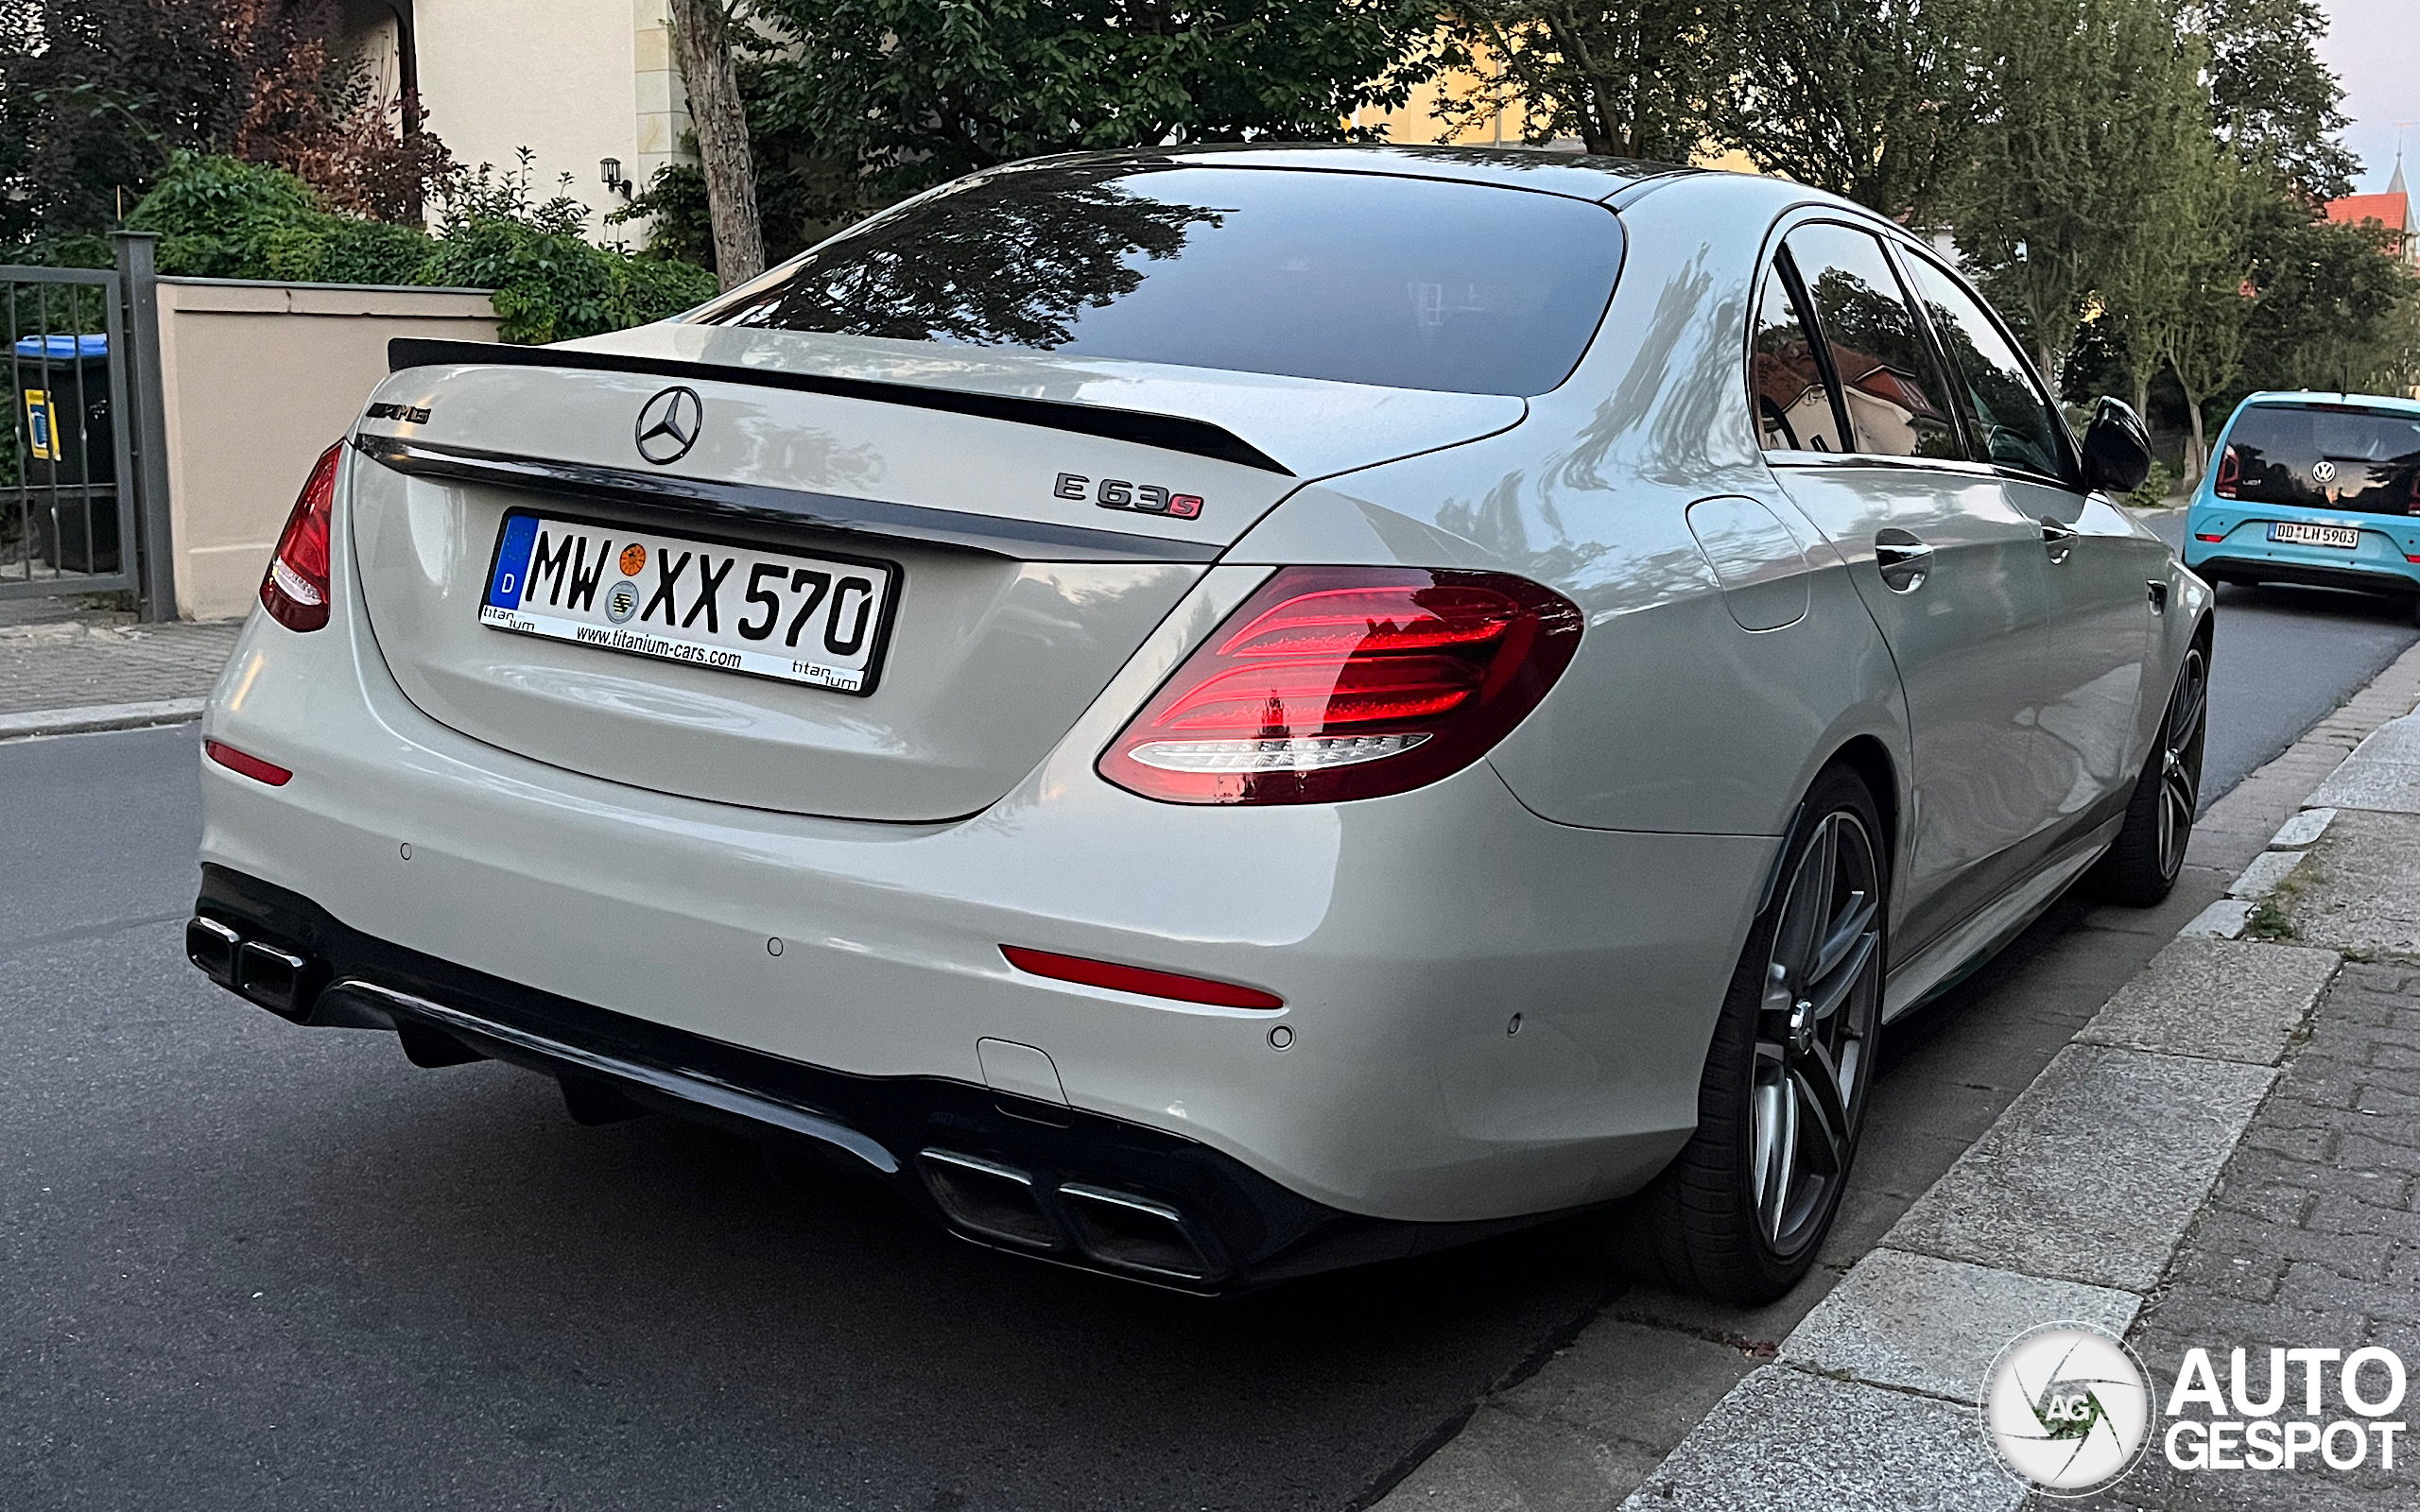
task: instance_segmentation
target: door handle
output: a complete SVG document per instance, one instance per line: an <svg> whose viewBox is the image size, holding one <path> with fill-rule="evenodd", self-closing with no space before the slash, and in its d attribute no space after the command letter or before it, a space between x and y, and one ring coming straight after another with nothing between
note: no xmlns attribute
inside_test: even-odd
<svg viewBox="0 0 2420 1512"><path fill-rule="evenodd" d="M2063 564L2068 558L2077 533L2075 529L2048 516L2039 521L2044 543L2053 565Z"/></svg>
<svg viewBox="0 0 2420 1512"><path fill-rule="evenodd" d="M1885 584L1894 593L1910 593L1921 588L1928 576L1934 550L1910 532L1893 527L1876 532L1875 546L1876 568Z"/></svg>

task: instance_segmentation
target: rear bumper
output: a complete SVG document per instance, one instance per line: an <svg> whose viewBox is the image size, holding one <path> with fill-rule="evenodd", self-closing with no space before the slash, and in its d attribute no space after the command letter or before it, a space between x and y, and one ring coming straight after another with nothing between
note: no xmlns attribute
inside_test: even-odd
<svg viewBox="0 0 2420 1512"><path fill-rule="evenodd" d="M203 733L294 772L275 788L201 762L204 866L302 902L324 927L625 1024L861 1085L943 1087L985 1108L1026 1085L984 1059L1000 1041L1053 1093L1068 1125L1148 1130L1169 1167L1206 1151L1319 1211L1453 1230L1570 1211L1629 1194L1661 1168L1694 1130L1704 1049L1779 837L1591 831L1539 819L1484 763L1417 792L1346 805L1236 810L1152 803L1101 782L1091 758L1161 675L1144 658L998 805L967 820L922 826L827 819L703 802L567 772L473 740L422 713L389 676L355 592L342 591L328 628L299 635L256 614L222 677ZM1231 981L1284 999L1277 1011L1180 1003L1027 974L1008 965L1002 944ZM1236 1277L1258 1277L1280 1249L1220 1231ZM911 1168L922 1146L836 1114ZM289 934L292 953L324 964L339 957ZM373 971L364 987L412 993Z"/></svg>
<svg viewBox="0 0 2420 1512"><path fill-rule="evenodd" d="M940 1076L856 1076L749 1050L521 986L392 944L341 923L304 897L214 865L206 868L187 943L196 964L215 980L288 1020L316 1026L399 1030L413 1059L437 1065L485 1056L564 1078L574 1108L610 1112L615 1101L702 1121L883 1180L933 1222L979 1244L1175 1288L1215 1293L1436 1249L1520 1226L1535 1218L1454 1224L1406 1223L1350 1214L1302 1197L1203 1143L1095 1113L1023 1099Z"/></svg>
<svg viewBox="0 0 2420 1512"><path fill-rule="evenodd" d="M2398 569L2382 563L2369 566L2348 566L2288 556L2259 557L2214 555L2186 563L2189 569L2213 581L2241 584L2270 583L2337 588L2377 594L2410 595L2420 593L2420 569Z"/></svg>
<svg viewBox="0 0 2420 1512"><path fill-rule="evenodd" d="M2187 568L2211 580L2245 584L2261 582L2338 588L2372 593L2403 595L2420 592L2420 565L2409 561L2409 554L2420 553L2420 522L2398 516L2366 516L2220 502L2200 502L2189 511L2183 558ZM2360 531L2359 545L2353 551L2269 541L2268 527L2277 521L2350 526ZM2206 533L2223 537L2215 542L2199 539Z"/></svg>

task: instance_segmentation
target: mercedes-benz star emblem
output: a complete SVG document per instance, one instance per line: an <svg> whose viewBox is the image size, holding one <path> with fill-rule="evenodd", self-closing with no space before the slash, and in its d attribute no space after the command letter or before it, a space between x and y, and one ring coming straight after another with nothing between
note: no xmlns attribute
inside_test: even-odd
<svg viewBox="0 0 2420 1512"><path fill-rule="evenodd" d="M642 456L651 464L666 465L680 459L693 448L701 427L702 404L698 393L686 387L672 387L658 392L642 407L634 427L635 446Z"/></svg>

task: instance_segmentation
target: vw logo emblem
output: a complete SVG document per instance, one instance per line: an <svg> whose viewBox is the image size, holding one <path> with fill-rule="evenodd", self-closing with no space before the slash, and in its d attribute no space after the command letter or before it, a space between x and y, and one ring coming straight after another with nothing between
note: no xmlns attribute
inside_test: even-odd
<svg viewBox="0 0 2420 1512"><path fill-rule="evenodd" d="M695 444L701 427L702 406L699 394L685 386L664 388L648 401L640 412L634 427L635 446L644 459L657 465L670 464L687 454Z"/></svg>
<svg viewBox="0 0 2420 1512"><path fill-rule="evenodd" d="M2314 463L2311 471L2314 480L2323 484L2333 480L2337 474L2337 466L2331 461L2323 459Z"/></svg>

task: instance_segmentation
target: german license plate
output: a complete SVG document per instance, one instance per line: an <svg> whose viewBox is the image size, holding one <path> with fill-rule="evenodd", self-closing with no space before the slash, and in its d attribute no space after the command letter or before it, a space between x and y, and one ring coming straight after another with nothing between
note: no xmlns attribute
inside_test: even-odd
<svg viewBox="0 0 2420 1512"><path fill-rule="evenodd" d="M864 696L875 687L898 592L900 570L890 563L803 554L639 530L514 509L503 521L478 619L491 628Z"/></svg>
<svg viewBox="0 0 2420 1512"><path fill-rule="evenodd" d="M2298 522L2277 522L2269 525L2268 538L2272 542L2326 547L2348 550L2359 549L2360 532L2357 528Z"/></svg>

